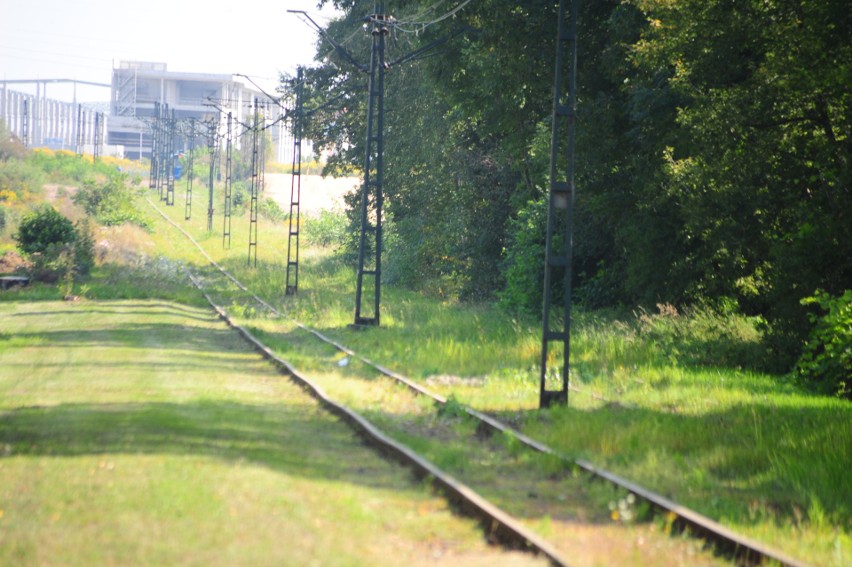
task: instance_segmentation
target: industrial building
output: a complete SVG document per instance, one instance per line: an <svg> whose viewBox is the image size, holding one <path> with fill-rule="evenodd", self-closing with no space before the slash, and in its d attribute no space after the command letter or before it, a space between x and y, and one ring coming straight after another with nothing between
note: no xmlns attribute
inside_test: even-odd
<svg viewBox="0 0 852 567"><path fill-rule="evenodd" d="M113 69L110 110L107 128L107 144L124 147L124 156L133 159L141 157L151 158L152 140L150 124L155 114L155 103L166 104L177 120L188 122L191 118L200 124L204 122L222 125L229 111L235 121L244 122L253 111L252 106L256 97L262 102L268 99L259 91L237 80L232 75L179 72L168 71L166 63L122 61ZM271 128L272 140L276 147L276 156L280 157L286 145L285 121L280 120ZM265 118L271 125L283 112L279 107L270 106Z"/></svg>

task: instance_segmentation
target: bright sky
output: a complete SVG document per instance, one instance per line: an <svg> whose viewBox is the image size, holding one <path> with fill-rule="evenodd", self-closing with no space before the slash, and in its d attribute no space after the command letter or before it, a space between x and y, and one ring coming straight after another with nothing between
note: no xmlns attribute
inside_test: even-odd
<svg viewBox="0 0 852 567"><path fill-rule="evenodd" d="M110 83L112 68L121 60L165 62L169 71L249 75L265 89L275 89L279 72L293 73L298 64L311 64L317 31L286 10L304 10L322 26L335 14L332 10L317 11L316 0L148 0L141 2L106 0L0 0L0 80L61 78ZM82 102L109 101L109 89L77 86L77 100ZM74 89L69 86L47 85L48 98L71 101ZM35 86L9 85L10 89L35 93Z"/></svg>

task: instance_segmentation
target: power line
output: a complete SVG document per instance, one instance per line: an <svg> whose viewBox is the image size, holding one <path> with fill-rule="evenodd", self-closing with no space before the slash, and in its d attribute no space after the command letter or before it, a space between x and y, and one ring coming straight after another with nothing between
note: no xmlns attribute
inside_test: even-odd
<svg viewBox="0 0 852 567"><path fill-rule="evenodd" d="M467 6L472 0L465 0L454 8L442 15L430 21L423 22L411 21L390 20L389 25L395 29L404 33L413 33L417 34L423 31L430 26L445 20L454 16L461 10ZM401 26L411 26L417 29L406 29Z"/></svg>

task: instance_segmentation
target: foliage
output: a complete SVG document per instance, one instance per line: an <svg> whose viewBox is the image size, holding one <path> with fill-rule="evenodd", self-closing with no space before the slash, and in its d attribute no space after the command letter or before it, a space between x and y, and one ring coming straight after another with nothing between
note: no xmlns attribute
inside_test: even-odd
<svg viewBox="0 0 852 567"><path fill-rule="evenodd" d="M766 326L763 338L775 350L764 362L783 374L793 367L809 328L803 297L815 288L840 297L852 282L852 197L849 162L852 146L850 10L842 0L734 3L726 0L608 0L583 4L578 42L578 109L573 286L580 301L595 306L732 303L745 318L760 317ZM544 189L548 185L556 2L481 0L414 34L392 32L388 40L388 61L466 26L477 31L458 34L439 47L439 56L395 67L386 77L385 189L389 236L385 262L387 279L422 290L452 279L460 297L498 298L510 308L536 312L540 303ZM363 76L322 37L317 47L317 66L306 71L304 86L311 114L305 128L317 151L332 150L326 169L333 173L364 165L366 101ZM347 39L346 49L362 62L368 61L371 30L358 31L362 16L374 6L365 0L332 1L344 15L328 25L328 36ZM386 2L386 10L402 22L412 14L432 14L433 2ZM357 201L349 201L350 231L358 229ZM296 80L287 79L283 88L292 97Z"/></svg>
<svg viewBox="0 0 852 567"><path fill-rule="evenodd" d="M77 275L82 276L87 276L95 265L95 239L92 224L87 217L75 223L76 238L73 245L74 261L74 269Z"/></svg>
<svg viewBox="0 0 852 567"><path fill-rule="evenodd" d="M264 217L274 222L282 222L287 218L287 214L275 200L271 198L261 198L259 204L259 214Z"/></svg>
<svg viewBox="0 0 852 567"><path fill-rule="evenodd" d="M26 270L31 280L53 284L62 280L66 281L73 278L74 270L74 248L72 244L62 243L50 243L44 251L31 255L32 262Z"/></svg>
<svg viewBox="0 0 852 567"><path fill-rule="evenodd" d="M738 315L732 306L715 309L708 306L696 306L689 308L682 314L671 304L659 304L655 314L642 310L638 313L639 337L652 345L673 364L685 364L697 366L762 369L766 352L760 328L762 322L758 319L752 319Z"/></svg>
<svg viewBox="0 0 852 567"><path fill-rule="evenodd" d="M511 221L511 237L505 253L504 268L506 276L506 286L499 294L500 304L505 308L533 314L541 312L543 299L544 270L547 204L545 200L532 201L518 213L517 218ZM559 297L558 292L554 297Z"/></svg>
<svg viewBox="0 0 852 567"><path fill-rule="evenodd" d="M307 243L323 247L327 247L340 244L343 240L347 225L346 216L341 211L321 210L318 214L305 220L303 230L304 236Z"/></svg>
<svg viewBox="0 0 852 567"><path fill-rule="evenodd" d="M231 205L236 208L242 207L248 203L251 197L249 189L247 187L245 182L241 180L232 181L231 192Z"/></svg>
<svg viewBox="0 0 852 567"><path fill-rule="evenodd" d="M639 73L666 77L657 83L638 77L641 88L671 95L681 102L669 127L671 141L661 155L663 162L657 173L659 211L670 213L669 243L680 253L669 263L654 266L669 271L669 281L652 287L661 297L735 297L747 312L762 314L779 331L801 339L808 326L800 301L807 290L821 288L840 295L852 279L852 223L847 216L852 207L848 161L852 95L848 87L852 47L846 39L851 16L843 1L732 4L727 2L636 2L648 13L649 24L638 42L632 62ZM655 228L647 223L642 229L652 235Z"/></svg>
<svg viewBox="0 0 852 567"><path fill-rule="evenodd" d="M72 200L79 205L90 215L94 217L102 224L106 226L116 225L128 222L144 227L149 227L149 221L142 216L135 206L135 191L127 185L127 173L111 172L105 182L97 182L90 179L84 182L82 187L73 195Z"/></svg>
<svg viewBox="0 0 852 567"><path fill-rule="evenodd" d="M18 248L23 254L28 255L47 253L49 246L60 246L73 244L77 236L73 223L49 205L44 205L33 212L23 217L17 231L13 237L18 244Z"/></svg>
<svg viewBox="0 0 852 567"><path fill-rule="evenodd" d="M803 305L817 305L823 312L819 315L811 313L809 317L813 325L803 353L797 364L797 374L804 383L824 393L852 399L852 290L847 290L840 296L834 297L819 289L814 296L802 300Z"/></svg>
<svg viewBox="0 0 852 567"><path fill-rule="evenodd" d="M26 150L22 143L17 138L8 128L4 120L0 117L0 162L5 162L11 159L22 159L26 154Z"/></svg>
<svg viewBox="0 0 852 567"><path fill-rule="evenodd" d="M44 180L44 175L41 171L24 160L16 159L11 159L4 161L0 159L0 203L10 207L31 201L37 195L41 193Z"/></svg>
<svg viewBox="0 0 852 567"><path fill-rule="evenodd" d="M108 156L104 156L95 161L93 156L86 154L80 155L68 150L52 150L45 148L35 148L28 154L27 162L47 174L52 181L70 183L82 183L98 176L107 176L115 172L132 168L132 162Z"/></svg>
<svg viewBox="0 0 852 567"><path fill-rule="evenodd" d="M33 261L29 269L31 277L36 281L55 282L61 278L70 280L77 276L86 276L95 264L94 238L88 218L75 224L47 204L22 219L17 232L14 237L18 244L18 249Z"/></svg>

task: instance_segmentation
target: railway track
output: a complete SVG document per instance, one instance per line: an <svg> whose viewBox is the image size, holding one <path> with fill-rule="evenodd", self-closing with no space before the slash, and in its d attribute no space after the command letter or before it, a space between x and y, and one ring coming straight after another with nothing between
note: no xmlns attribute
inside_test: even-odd
<svg viewBox="0 0 852 567"><path fill-rule="evenodd" d="M204 291L202 282L193 277L193 281L219 316L265 357L302 385L330 410L346 420L374 444L432 479L448 496L489 527L490 535L505 545L542 554L557 566L568 564L551 545L474 492L409 449L390 438L355 412L333 401L315 384L237 323ZM748 538L693 510L586 460L571 458L503 423L492 416L463 405L463 411L487 430L509 436L530 450L548 455L628 492L646 503L655 511L666 515L676 531L684 530L711 543L718 552L743 565L756 565L770 563L792 567L807 567L805 563L755 540ZM375 362L300 322L293 321L294 325L350 357L358 360L383 375L403 385L419 396L425 396L442 405L447 404L447 399L431 391L407 377ZM279 310L253 292L212 258L194 238L147 199L152 208L193 243L212 266L274 316L285 318Z"/></svg>

